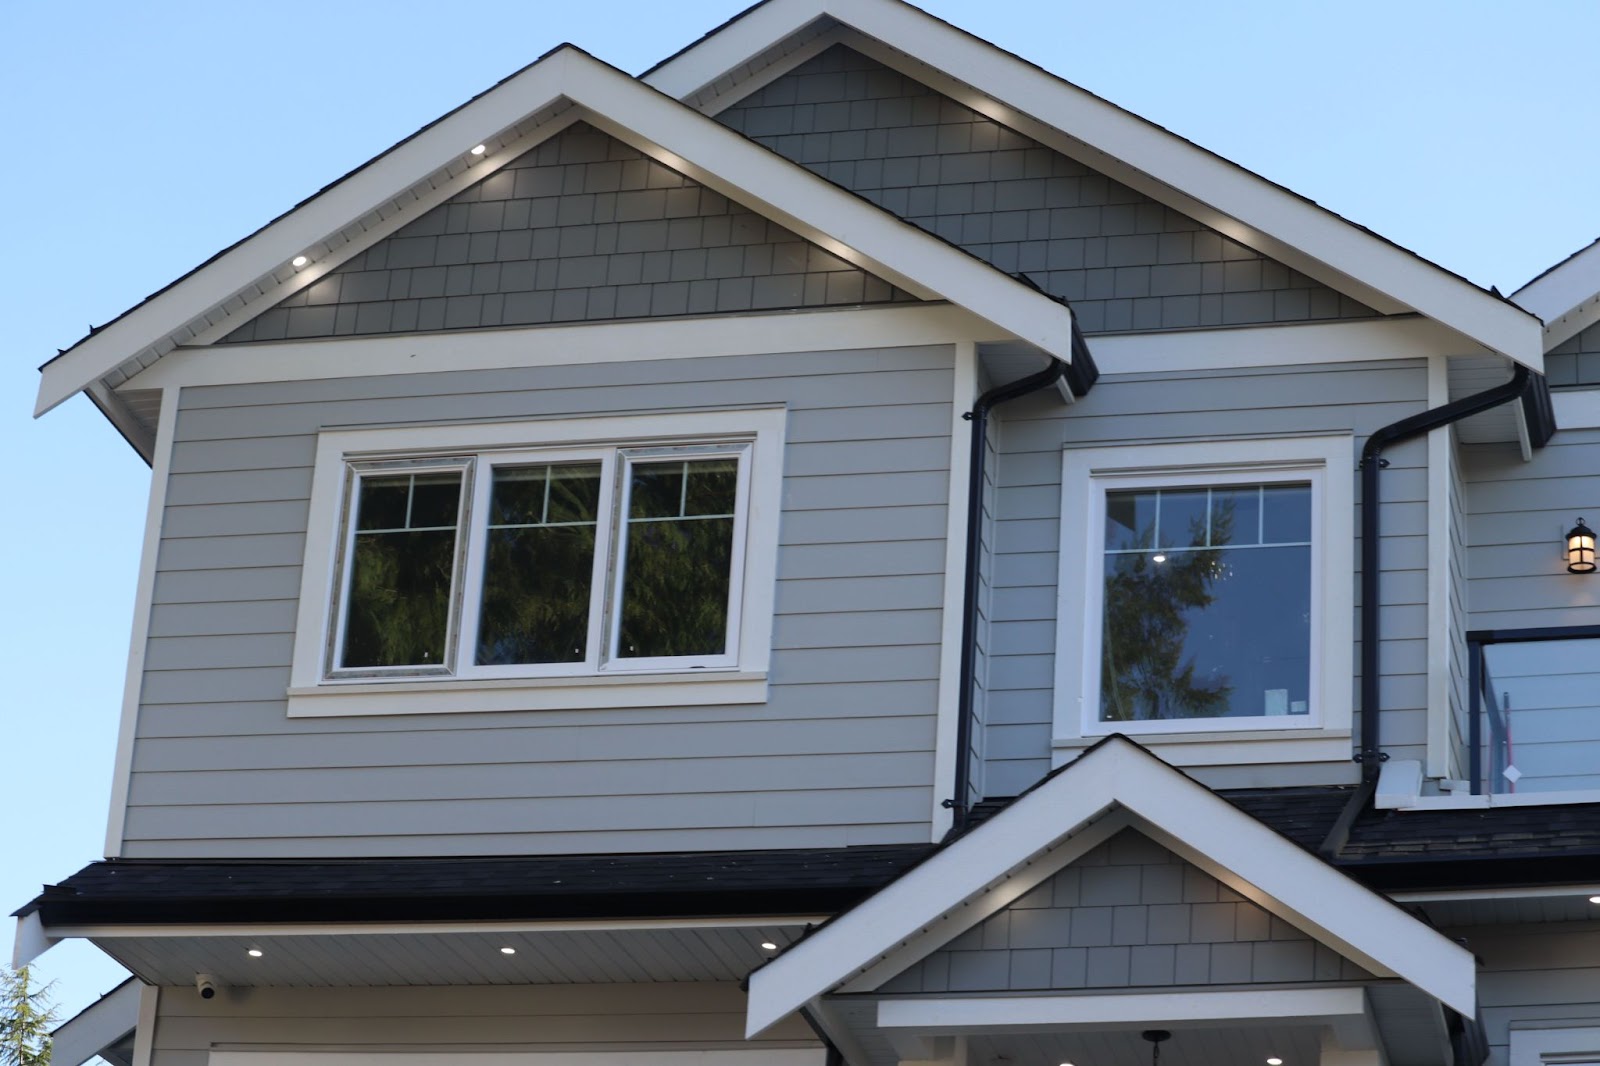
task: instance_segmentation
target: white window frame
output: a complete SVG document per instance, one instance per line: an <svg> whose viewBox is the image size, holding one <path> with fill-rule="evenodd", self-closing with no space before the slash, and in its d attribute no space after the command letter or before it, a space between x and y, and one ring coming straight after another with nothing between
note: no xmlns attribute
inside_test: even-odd
<svg viewBox="0 0 1600 1066"><path fill-rule="evenodd" d="M289 697L290 717L597 707L631 707L763 702L769 666L786 410L773 408L325 431L318 438ZM600 460L601 492L587 657L584 663L478 666L474 660L487 528L481 517L495 466ZM616 624L625 569L616 539L626 523L625 467L636 462L665 461L668 456L733 456L739 460L727 642L724 652L706 656L623 658L615 655ZM354 495L361 475L382 476L399 466L419 472L461 469L465 471L446 668L336 669L342 634Z"/></svg>
<svg viewBox="0 0 1600 1066"><path fill-rule="evenodd" d="M1339 434L1064 449L1055 678L1054 747L1058 766L1101 737L1115 732L1138 736L1142 742L1174 744L1162 756L1187 765L1268 761L1348 760L1352 713L1353 512L1354 446L1352 435ZM1310 707L1307 715L1141 722L1099 722L1098 717L1102 622L1106 493L1115 489L1306 482L1312 485ZM1232 743L1246 738L1264 741L1252 753Z"/></svg>

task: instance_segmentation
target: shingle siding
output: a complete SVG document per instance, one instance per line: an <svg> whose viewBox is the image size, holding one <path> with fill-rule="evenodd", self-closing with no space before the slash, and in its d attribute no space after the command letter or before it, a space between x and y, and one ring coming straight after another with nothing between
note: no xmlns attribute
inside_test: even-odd
<svg viewBox="0 0 1600 1066"><path fill-rule="evenodd" d="M1548 381L1551 387L1600 385L1600 323L1589 327L1551 350L1544 358Z"/></svg>
<svg viewBox="0 0 1600 1066"><path fill-rule="evenodd" d="M1075 161L1023 136L843 45L838 44L721 113L718 121L1007 271L1027 273L1051 293L1069 299L1085 332L1116 332L1368 317L1376 312Z"/></svg>
<svg viewBox="0 0 1600 1066"><path fill-rule="evenodd" d="M443 330L912 301L912 297L581 122L557 135L230 333L224 343Z"/></svg>
<svg viewBox="0 0 1600 1066"><path fill-rule="evenodd" d="M1363 980L1372 976L1138 832L1124 830L1018 900L885 984L879 991L891 993L939 993Z"/></svg>

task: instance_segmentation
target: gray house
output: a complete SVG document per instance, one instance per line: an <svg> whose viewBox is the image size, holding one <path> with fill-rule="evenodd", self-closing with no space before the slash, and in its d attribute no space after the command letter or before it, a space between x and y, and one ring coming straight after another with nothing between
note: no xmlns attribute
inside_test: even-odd
<svg viewBox="0 0 1600 1066"><path fill-rule="evenodd" d="M766 0L636 80L568 45L552 51L80 341L43 368L39 413L85 391L154 470L106 855L18 911L17 960L87 937L137 977L69 1027L74 1061L105 1047L137 1066L1204 1066L1539 1066L1600 1061L1600 583L1584 509L1600 524L1600 245L1584 250L1507 300L899 0Z"/></svg>

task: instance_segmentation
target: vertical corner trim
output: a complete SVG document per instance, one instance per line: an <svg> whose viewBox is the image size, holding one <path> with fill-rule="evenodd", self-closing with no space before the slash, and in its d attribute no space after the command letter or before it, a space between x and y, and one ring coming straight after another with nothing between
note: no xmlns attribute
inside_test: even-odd
<svg viewBox="0 0 1600 1066"><path fill-rule="evenodd" d="M133 614L105 843L105 858L121 857L131 781L131 768L158 557L180 390L179 386L166 386L163 390L151 471L151 479Z"/></svg>

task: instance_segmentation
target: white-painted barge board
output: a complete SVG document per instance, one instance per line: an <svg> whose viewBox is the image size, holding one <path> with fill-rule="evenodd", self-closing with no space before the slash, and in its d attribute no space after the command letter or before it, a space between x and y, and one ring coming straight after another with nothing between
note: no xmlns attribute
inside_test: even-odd
<svg viewBox="0 0 1600 1066"><path fill-rule="evenodd" d="M922 997L879 1001L877 1023L883 1029L907 1029L931 1035L971 1032L993 1033L1011 1030L1040 1030L1067 1027L1099 1028L1137 1023L1198 1023L1236 1021L1254 1024L1322 1024L1365 1015L1365 993L1359 986L1321 989L1281 989L1129 993L1125 994L976 997Z"/></svg>
<svg viewBox="0 0 1600 1066"><path fill-rule="evenodd" d="M824 310L694 318L651 319L403 335L369 336L179 348L130 380L125 387L141 389L169 385L201 386L545 366L578 363L593 365L655 360L850 350L1003 340L1003 331L951 303L936 303L842 310Z"/></svg>
<svg viewBox="0 0 1600 1066"><path fill-rule="evenodd" d="M981 895L990 914L1009 901L996 886L1114 808L1123 808L1141 831L1240 894L1381 977L1399 977L1460 1012L1475 1010L1475 971L1473 955L1380 896L1363 887L1121 736L1114 736L980 826L750 975L746 1036L757 1036L805 1003L840 986Z"/></svg>
<svg viewBox="0 0 1600 1066"><path fill-rule="evenodd" d="M1600 241L1595 241L1512 294L1511 300L1544 320L1546 345L1549 349L1561 344L1600 319Z"/></svg>
<svg viewBox="0 0 1600 1066"><path fill-rule="evenodd" d="M180 392L177 386L164 387L157 430L127 661L105 841L105 858L121 857L132 770L133 752L143 682L154 591Z"/></svg>
<svg viewBox="0 0 1600 1066"><path fill-rule="evenodd" d="M777 222L828 251L924 299L952 299L1000 329L1065 360L1071 360L1072 314L1066 306L894 215L855 196L569 45L565 45L399 146L86 339L44 367L36 411L40 415L154 344L170 347L190 324L236 296L259 278L460 156L473 144L563 100L572 102L589 123L688 177Z"/></svg>
<svg viewBox="0 0 1600 1066"><path fill-rule="evenodd" d="M645 82L680 100L823 17L832 17L865 38L854 42L874 57L921 79L948 71L935 89L1059 150L1068 139L1079 143L1067 154L1094 160L1099 168L1207 224L1387 313L1408 307L1535 369L1542 369L1543 341L1540 321L1523 310L1232 163L914 7L885 0L772 0L754 13L729 24L647 74Z"/></svg>

